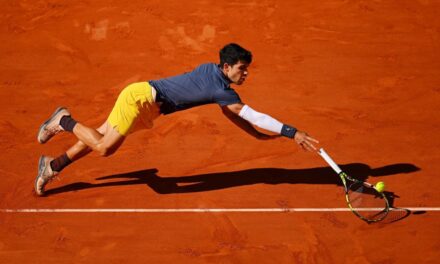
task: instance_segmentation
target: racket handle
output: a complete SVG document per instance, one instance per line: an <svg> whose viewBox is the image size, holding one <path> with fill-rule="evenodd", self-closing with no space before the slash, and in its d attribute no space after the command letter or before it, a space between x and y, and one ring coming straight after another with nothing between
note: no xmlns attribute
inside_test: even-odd
<svg viewBox="0 0 440 264"><path fill-rule="evenodd" d="M340 174L342 171L339 167L330 157L325 151L323 148L320 148L318 151L318 153L330 166L337 174Z"/></svg>

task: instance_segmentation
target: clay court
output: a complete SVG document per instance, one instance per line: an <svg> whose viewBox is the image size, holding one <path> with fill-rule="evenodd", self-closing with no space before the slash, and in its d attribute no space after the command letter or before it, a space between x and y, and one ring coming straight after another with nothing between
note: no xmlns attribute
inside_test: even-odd
<svg viewBox="0 0 440 264"><path fill-rule="evenodd" d="M0 159L0 263L438 263L440 248L440 137L440 2L435 0L353 1L156 1L43 1L1 1L0 20L0 145L2 152ZM284 122L306 131L320 141L320 145L351 175L372 182L385 181L393 207L407 209L397 211L380 223L367 224L348 211L337 211L346 206L340 179L316 153L305 152L290 139L257 140L233 124L216 105L202 106L158 118L153 129L133 133L116 154L104 159L94 152L65 169L58 179L47 185L47 197L37 197L33 191L39 155L57 156L77 141L73 135L64 132L43 146L36 141L37 128L57 106L68 106L74 118L89 126L98 127L107 117L120 91L129 83L182 74L205 62L218 62L218 50L228 42L235 42L252 51L254 58L248 78L242 86L233 86L245 103Z"/></svg>

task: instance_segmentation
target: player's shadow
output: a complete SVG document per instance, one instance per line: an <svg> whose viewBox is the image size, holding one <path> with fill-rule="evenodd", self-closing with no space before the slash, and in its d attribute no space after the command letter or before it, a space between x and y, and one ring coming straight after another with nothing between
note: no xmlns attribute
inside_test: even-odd
<svg viewBox="0 0 440 264"><path fill-rule="evenodd" d="M93 188L98 188L114 186L145 184L158 193L163 194L201 192L223 189L256 184L331 184L343 186L341 181L331 168L327 167L316 167L318 168L298 169L264 168L260 168L237 171L212 173L187 176L165 177L158 176L158 169L149 169L119 174L100 177L95 180L107 182L95 183L91 183L79 182L52 189L46 191L46 195L51 195L65 192L76 191ZM352 164L340 165L341 169L345 171L351 176L360 180L366 180L370 177L383 176L389 176L397 174L414 172L421 169L412 164L404 163L393 164L377 168L372 168L366 164L358 163L350 163ZM386 192L390 205L393 205L394 198L398 196L391 192Z"/></svg>

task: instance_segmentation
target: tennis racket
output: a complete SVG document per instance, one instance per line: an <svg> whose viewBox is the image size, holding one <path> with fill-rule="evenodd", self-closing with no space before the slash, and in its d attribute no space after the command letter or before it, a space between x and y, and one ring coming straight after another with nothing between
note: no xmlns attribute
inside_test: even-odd
<svg viewBox="0 0 440 264"><path fill-rule="evenodd" d="M356 216L369 223L381 221L386 217L389 211L389 203L384 193L377 190L374 185L351 177L343 171L340 168L330 157L323 148L319 148L318 153L340 177L343 183L345 191L346 201L350 209Z"/></svg>

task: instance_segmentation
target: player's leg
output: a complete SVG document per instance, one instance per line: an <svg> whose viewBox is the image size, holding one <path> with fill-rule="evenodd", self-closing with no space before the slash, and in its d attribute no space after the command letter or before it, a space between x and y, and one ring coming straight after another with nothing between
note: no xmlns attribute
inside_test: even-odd
<svg viewBox="0 0 440 264"><path fill-rule="evenodd" d="M66 166L72 161L86 155L92 150L99 152L103 156L107 156L113 154L123 142L126 136L135 129L139 117L141 117L142 121L148 128L152 128L152 120L160 115L159 108L154 103L154 99L151 86L146 82L131 84L121 92L105 124L101 127L101 131L90 128L74 120L67 109L62 107L58 108L46 122L40 127L37 138L40 143L45 143L56 134L62 131L67 131L74 134L80 140L64 154L59 157L60 161L61 167ZM55 163L53 170L50 164L52 161L50 157L42 156L39 161L39 170L35 185L35 190L38 195L44 194L44 187L50 179L57 175L62 168L58 167Z"/></svg>
<svg viewBox="0 0 440 264"><path fill-rule="evenodd" d="M124 137L124 133L120 133L113 127L108 124L105 125L105 131L104 135L100 133L95 129L86 126L78 122L71 117L70 113L66 108L60 107L54 113L40 128L37 138L40 143L45 143L55 135L62 131L67 131L72 133L87 146L93 150L98 152L103 156L107 156L113 153L122 142ZM130 122L129 126L135 121L135 117ZM79 146L81 150L83 146Z"/></svg>
<svg viewBox="0 0 440 264"><path fill-rule="evenodd" d="M85 156L91 152L92 152L92 149L81 141L80 140L71 147L64 153L56 158L53 159L50 163L50 165L53 171L61 172L64 168L73 162ZM107 125L105 121L97 130L103 136L106 132Z"/></svg>
<svg viewBox="0 0 440 264"><path fill-rule="evenodd" d="M81 141L79 139L73 146L68 149L65 153L71 162L73 162L85 156L91 152L93 150Z"/></svg>
<svg viewBox="0 0 440 264"><path fill-rule="evenodd" d="M106 122L97 130L95 130L93 142L89 142L92 146L86 144L80 139L82 138L90 141L90 138L85 137L81 134L89 134L92 129L84 126L80 126L78 130L76 128L80 140L65 153L55 159L48 156L41 156L39 161L37 177L35 181L35 191L37 195L44 195L44 191L45 185L58 175L61 170L72 162L72 160L76 160L90 153L93 149L99 151L103 155L109 155L115 152L119 146L123 143L125 137L121 135ZM80 125L78 122L74 127Z"/></svg>
<svg viewBox="0 0 440 264"><path fill-rule="evenodd" d="M106 121L106 130L104 135L101 134L96 130L86 126L79 123L76 124L72 131L78 139L93 150L98 152L102 156L108 156L114 153L120 146L123 142L126 137L122 135Z"/></svg>

